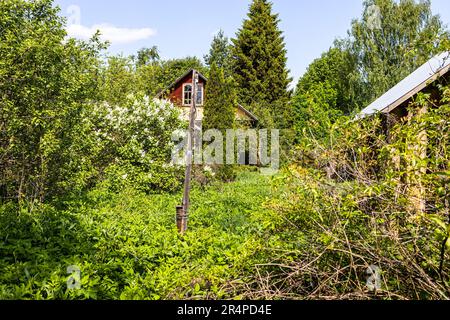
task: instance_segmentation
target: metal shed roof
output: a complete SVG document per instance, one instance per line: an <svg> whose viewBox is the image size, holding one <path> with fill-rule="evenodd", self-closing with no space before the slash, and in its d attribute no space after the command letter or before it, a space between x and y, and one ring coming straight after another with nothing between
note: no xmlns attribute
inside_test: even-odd
<svg viewBox="0 0 450 320"><path fill-rule="evenodd" d="M358 117L361 118L378 112L385 113L389 113L418 93L425 88L432 82L442 76L450 70L450 52L444 52L432 58L379 98L362 111L361 112Z"/></svg>

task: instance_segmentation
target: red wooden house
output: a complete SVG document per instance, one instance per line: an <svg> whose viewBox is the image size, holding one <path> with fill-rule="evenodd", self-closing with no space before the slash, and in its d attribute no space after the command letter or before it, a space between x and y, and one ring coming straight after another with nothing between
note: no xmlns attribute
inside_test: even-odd
<svg viewBox="0 0 450 320"><path fill-rule="evenodd" d="M166 99L170 101L175 105L182 109L183 118L187 120L189 119L189 113L193 100L193 75L196 70L192 69L184 74L168 87L159 93L156 97L158 99ZM203 109L206 98L205 94L205 87L208 81L206 77L197 71L199 75L198 89L196 98L197 114L197 121L203 121ZM256 124L258 120L256 116L239 104L236 107L236 119L242 122L246 122L252 125Z"/></svg>

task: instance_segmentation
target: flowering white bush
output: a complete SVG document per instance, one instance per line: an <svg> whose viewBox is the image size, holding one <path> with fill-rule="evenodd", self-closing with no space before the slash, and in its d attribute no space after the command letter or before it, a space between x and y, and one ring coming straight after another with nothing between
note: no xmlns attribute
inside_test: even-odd
<svg viewBox="0 0 450 320"><path fill-rule="evenodd" d="M182 175L178 175L177 168L168 165L171 160L171 153L174 146L171 137L172 131L182 128L178 109L167 101L153 100L146 96L140 96L128 95L125 104L118 106L114 106L105 102L92 105L85 118L92 123L96 142L100 147L98 161L104 164L104 171L112 187L121 188L125 182L147 192L156 192L162 190L173 190L177 188Z"/></svg>

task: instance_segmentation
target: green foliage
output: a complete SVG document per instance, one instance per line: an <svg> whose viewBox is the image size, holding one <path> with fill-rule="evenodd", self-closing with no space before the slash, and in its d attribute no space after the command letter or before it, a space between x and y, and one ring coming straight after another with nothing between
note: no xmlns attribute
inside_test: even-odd
<svg viewBox="0 0 450 320"><path fill-rule="evenodd" d="M297 93L293 99L292 103L295 109L294 128L296 135L296 141L299 142L306 137L313 137L319 140L328 136L332 124L342 115L341 111L335 108L338 98L338 93L328 81L323 82L318 82L310 85L308 91L301 93L303 94Z"/></svg>
<svg viewBox="0 0 450 320"><path fill-rule="evenodd" d="M216 66L223 69L227 77L232 76L231 59L231 47L230 43L229 38L225 36L223 30L220 30L214 37L213 41L212 41L210 50L209 54L205 55L204 59L207 66L211 68L214 63Z"/></svg>
<svg viewBox="0 0 450 320"><path fill-rule="evenodd" d="M234 83L233 79L230 77L225 78L225 73L223 68L217 66L215 62L213 62L210 71L210 75L205 92L207 97L204 109L204 113L203 126L204 130L213 129L220 130L223 136L226 137L226 129L235 129L235 115L237 104ZM220 165L217 169L219 178L225 181L233 180L234 175L232 166L228 165ZM223 163L226 163L226 145L223 145Z"/></svg>
<svg viewBox="0 0 450 320"><path fill-rule="evenodd" d="M1 154L0 195L2 199L36 200L43 201L47 198L77 194L106 178L112 189L119 189L132 183L137 189L148 192L173 191L179 187L178 169L168 165L171 157L171 132L181 127L177 112L170 106L150 101L141 85L145 80L141 78L145 73L137 70L153 68L160 75L164 69L157 62L157 49L141 50L139 54L142 65L136 69L133 59L120 56L109 58L106 66L102 66L100 55L105 46L98 41L98 34L88 43L65 39L64 22L50 1L32 1L13 0L1 2L0 93L2 97L0 112L0 150Z"/></svg>
<svg viewBox="0 0 450 320"><path fill-rule="evenodd" d="M262 126L276 126L280 128L289 128L290 121L289 98L288 86L291 81L286 64L286 52L283 35L278 26L279 20L277 15L272 13L272 4L266 0L254 0L251 4L247 19L243 22L243 27L238 31L236 39L232 39L233 44L232 53L233 75L237 83L239 101L250 108L259 118Z"/></svg>
<svg viewBox="0 0 450 320"><path fill-rule="evenodd" d="M318 138L325 137L330 128L340 114L350 115L364 107L399 82L434 55L445 50L444 46L449 40L449 35L439 17L432 15L430 1L422 1L418 3L412 0L402 0L398 2L391 0L365 0L362 19L352 21L352 27L347 38L335 41L334 46L311 64L305 74L299 81L292 103L295 109L294 127L297 134L297 141L304 136L301 132L306 130Z"/></svg>
<svg viewBox="0 0 450 320"><path fill-rule="evenodd" d="M103 99L109 103L117 105L124 103L128 95L135 93L140 88L136 86L137 79L138 77L134 70L134 64L131 58L119 56L108 57L107 64L102 71L101 93Z"/></svg>
<svg viewBox="0 0 450 320"><path fill-rule="evenodd" d="M184 237L179 236L174 224L175 207L182 196L176 194L183 179L182 168L171 166L172 132L182 127L176 107L150 98L192 67L208 75L208 71L197 58L161 61L156 48L139 50L137 57L110 57L104 65L99 55L104 47L97 33L89 43L66 39L63 20L50 0L3 0L0 7L0 299L133 299L322 298L449 299L450 243L449 196L450 88L443 82L433 87L434 94L418 93L408 111L410 115L386 132L386 119L378 115L358 121L340 116L351 113L360 104L383 92L436 52L449 49L450 41L438 17L432 16L429 2L378 0L366 1L362 21L354 21L349 38L339 42L312 65L299 82L295 96L289 104L286 52L278 23L268 0L253 0L247 20L233 42L232 66L242 101L252 107L266 127L290 128L295 119L296 148L297 162L271 178L225 166L214 172L214 168L202 167L192 191L189 230ZM210 54L205 59L211 67L205 110L205 128L227 129L234 126L235 88L227 72L227 40L221 33L213 42ZM375 264L382 269L380 290L371 294L366 288L367 268ZM81 290L71 290L67 285L69 265L81 268ZM369 21L370 5L376 3L382 11L381 29L371 27Z"/></svg>
<svg viewBox="0 0 450 320"><path fill-rule="evenodd" d="M234 128L235 116L235 111L237 104L234 84L232 78L228 77L226 79L223 68L218 67L214 62L211 67L210 74L205 92L207 96L206 102L204 108L204 117L203 126L205 130L212 129L225 130Z"/></svg>
<svg viewBox="0 0 450 320"><path fill-rule="evenodd" d="M283 254L275 255L273 262L260 273L267 275L262 285L270 292L277 292L277 297L287 297L349 299L446 299L450 296L448 274L450 267L448 252L449 234L449 181L448 176L450 161L449 88L437 85L442 97L441 101L431 100L429 95L419 94L411 106L409 116L401 120L389 130L389 137L385 131L385 120L380 115L358 121L341 118L331 126L329 135L320 141L307 136L298 147L299 165L292 165L275 182L275 187L284 191L270 201L268 206L280 214L281 223L275 225L273 234L282 237ZM377 292L369 292L366 285L367 277L366 271L372 264L382 269L380 288ZM279 279L289 278L290 282L280 285Z"/></svg>
<svg viewBox="0 0 450 320"><path fill-rule="evenodd" d="M78 134L81 125L80 118L83 104L96 96L97 92L96 76L99 66L97 56L103 45L99 43L97 35L88 43L77 42L72 39L65 40L65 33L62 19L50 0L31 1L15 0L0 1L0 133L0 185L6 198L19 198L43 199L67 191L71 184L71 176L65 175L70 167L74 175L83 165L79 160L77 143L80 138ZM58 188L59 183L66 183L68 188L62 189Z"/></svg>
<svg viewBox="0 0 450 320"><path fill-rule="evenodd" d="M358 68L367 87L365 93L367 103L369 103L392 87L433 56L441 52L438 48L441 41L449 36L439 16L433 15L431 11L431 4L429 0L417 2L412 0L402 0L398 2L391 0L365 0L362 20L353 20L348 46L351 51L358 59ZM381 16L379 20L372 16L375 12L370 7L375 4L379 9Z"/></svg>
<svg viewBox="0 0 450 320"><path fill-rule="evenodd" d="M158 49L155 45L151 48L143 48L138 51L136 62L136 66L138 67L147 66L154 63L159 60L160 60L160 57Z"/></svg>
<svg viewBox="0 0 450 320"><path fill-rule="evenodd" d="M192 197L192 208L188 233L182 238L178 236L174 221L174 209L180 197L168 195L146 195L131 189L123 189L118 195L101 188L91 191L85 196L65 203L61 210L49 205L28 206L4 205L0 209L0 299L201 299L239 298L242 290L238 288L240 282L255 272L254 264L265 246L264 239L260 238L261 226L256 223L260 217L272 215L260 205L271 194L267 178L254 174L243 174L236 182L224 185L220 184L203 190L194 190ZM81 268L81 290L67 289L67 267L73 265Z"/></svg>
<svg viewBox="0 0 450 320"><path fill-rule="evenodd" d="M96 154L91 154L100 173L106 173L107 183L116 191L128 186L133 186L138 190L148 192L175 191L180 187L182 173L179 168L170 165L173 146L172 133L176 130L182 128L178 110L174 106L157 100L153 101L146 96L140 96L128 95L121 106L112 106L107 103L93 104L85 114L84 120L90 123L90 129L95 138L94 139Z"/></svg>
<svg viewBox="0 0 450 320"><path fill-rule="evenodd" d="M359 74L357 73L356 60L347 50L338 47L334 47L310 64L306 72L298 82L294 98L299 100L299 96L310 97L316 94L315 89L325 87L335 91L336 97L334 102L325 104L324 109L333 109L338 110L345 114L349 115L357 108L361 105L362 101L358 101L361 87Z"/></svg>

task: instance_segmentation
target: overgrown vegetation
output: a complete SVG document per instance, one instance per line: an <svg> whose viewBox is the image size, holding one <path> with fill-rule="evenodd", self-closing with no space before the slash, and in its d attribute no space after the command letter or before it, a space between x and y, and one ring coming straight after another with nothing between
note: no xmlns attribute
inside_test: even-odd
<svg viewBox="0 0 450 320"><path fill-rule="evenodd" d="M430 1L398 0L365 0L361 18L354 20L346 38L336 40L332 47L319 58L313 62L298 83L293 100L295 118L294 127L298 138L302 136L302 130L307 127L315 136L327 136L330 126L342 115L353 115L372 102L432 57L444 51L449 38L449 32L438 16L432 14Z"/></svg>
<svg viewBox="0 0 450 320"><path fill-rule="evenodd" d="M189 232L182 238L178 236L174 221L174 209L179 201L179 196L167 194L150 196L129 187L116 195L104 187L100 187L79 198L54 205L46 204L23 206L19 209L11 204L0 207L0 270L0 299L170 299L229 298L239 296L238 288L252 273L253 265L257 263L260 252L266 245L266 239L260 236L264 227L260 223L260 218L274 214L261 205L271 194L269 179L256 173L242 173L237 181L230 184L216 184L205 189L194 188ZM81 290L71 290L67 289L67 266L77 265L81 270Z"/></svg>
<svg viewBox="0 0 450 320"><path fill-rule="evenodd" d="M383 114L356 120L352 115L436 53L450 50L449 36L438 17L433 15L428 1L365 0L362 20L354 20L348 38L339 40L308 68L291 99L284 41L269 0L253 0L248 15L232 44L222 32L215 37L204 65L197 57L162 60L156 47L144 48L134 56L102 57L106 47L97 34L88 42L65 38L64 22L51 0L2 0L0 10L0 299L341 299L449 299L450 202L450 88L444 77L430 87L433 91L416 94L405 116L394 125ZM236 102L244 103L261 118L260 127L290 129L295 136L286 150L285 164L280 173L271 177L261 175L256 167L228 168L196 167L188 232L182 238L175 228L175 206L180 203L183 167L171 165L172 133L185 127L176 106L152 98L192 67L209 76L203 128L224 130L234 127ZM81 269L80 289L70 289L68 268L72 266ZM367 20L375 3L384 19L375 27ZM380 272L381 286L375 290L366 284L376 267Z"/></svg>
<svg viewBox="0 0 450 320"><path fill-rule="evenodd" d="M255 281L257 288L249 291L251 298L368 299L446 299L450 298L449 225L450 157L449 88L445 86L440 108L431 108L425 115L420 112L424 105L432 106L426 96L419 96L411 111L415 116L393 127L391 143L386 138L381 121L378 117L357 122L342 119L335 124L325 142L319 142L315 138L305 139L298 149L299 161L297 165L293 165L280 177L275 186L284 189L284 193L274 192L280 196L269 202L269 207L278 213L282 222L275 227L271 234L280 236L280 248L274 251L274 257L261 266ZM366 284L369 276L366 271L372 266L380 269L381 288L371 292ZM418 147L423 129L427 132L429 149L426 158Z"/></svg>

